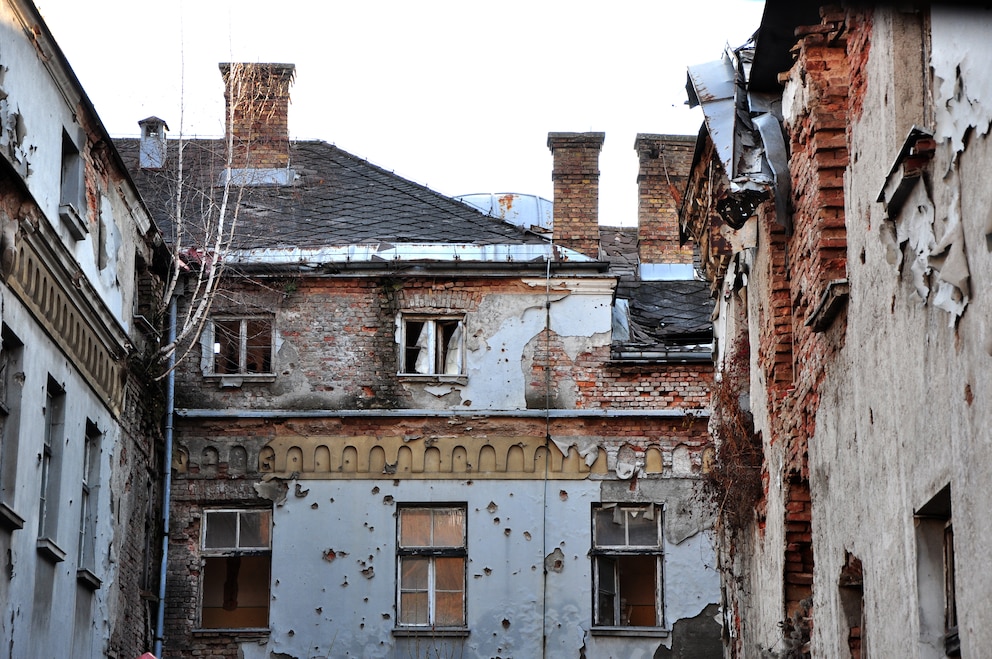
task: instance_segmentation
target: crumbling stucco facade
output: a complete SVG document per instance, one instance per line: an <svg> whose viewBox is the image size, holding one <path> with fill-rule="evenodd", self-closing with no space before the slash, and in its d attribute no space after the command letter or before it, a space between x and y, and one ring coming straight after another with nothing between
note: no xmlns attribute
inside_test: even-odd
<svg viewBox="0 0 992 659"><path fill-rule="evenodd" d="M156 389L142 368L156 344L147 299L157 279L150 273L162 241L91 104L33 4L14 0L0 3L0 326L0 648L5 657L133 657L150 648L151 609L147 595L155 588L154 554L157 523L159 469Z"/></svg>
<svg viewBox="0 0 992 659"><path fill-rule="evenodd" d="M670 344L630 332L641 312L633 299L623 319L633 350L623 349L614 333L618 277L600 257L595 180L602 133L551 133L549 139L563 196L556 199L553 235L524 231L357 159L323 142L290 143L281 119L261 139L287 154L286 185L248 186L244 213L247 243L232 259L205 329L176 369L176 410L164 656L271 657L699 657L719 655L718 587L710 510L699 484L711 452L707 427L710 380L708 296L701 282L681 282L669 292L689 319L674 319L663 333ZM160 191L160 172L134 168L139 186ZM137 154L140 144L120 142L124 152Z"/></svg>
<svg viewBox="0 0 992 659"><path fill-rule="evenodd" d="M989 165L987 92L990 76L976 62L985 60L992 17L987 10L943 6L803 9L768 2L756 46L733 52L748 72L746 104L772 110L790 147L787 160L777 159L774 146L760 138L758 152L779 176L775 181L721 163L712 133L702 142L682 216L683 226L698 238L719 301L716 327L722 383L744 374L737 386L760 453L758 491L753 512L740 525L723 527L721 552L731 656L916 657L980 656L989 642L984 606L990 586L980 563L991 530L982 512L988 508L987 442L990 344L988 338L988 186L981 180ZM723 215L716 209L741 202L744 184L763 190L763 200L749 217ZM734 127L754 137L758 128L737 122ZM735 410L714 405L715 419ZM788 185L787 203L775 197Z"/></svg>

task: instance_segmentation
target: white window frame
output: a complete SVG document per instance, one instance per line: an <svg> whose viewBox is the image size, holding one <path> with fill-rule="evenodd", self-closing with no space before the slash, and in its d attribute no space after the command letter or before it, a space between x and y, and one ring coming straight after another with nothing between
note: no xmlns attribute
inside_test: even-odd
<svg viewBox="0 0 992 659"><path fill-rule="evenodd" d="M204 372L210 376L225 377L250 378L254 377L271 378L275 376L275 326L274 317L270 315L218 315L211 317L208 329L204 334ZM238 323L237 356L237 368L230 372L218 372L217 363L222 344L217 338L219 323ZM268 326L268 369L250 370L248 359L250 353L249 344L248 327L251 322L265 322Z"/></svg>
<svg viewBox="0 0 992 659"><path fill-rule="evenodd" d="M448 630L462 632L467 631L467 567L468 563L467 532L467 504L443 504L441 505L404 505L399 507L397 513L396 545L397 553L396 605L397 615L397 630L415 631L424 629L429 633L435 633L439 630ZM462 560L461 585L461 619L456 625L437 625L437 600L439 592L459 592L457 591L440 591L437 586L436 564L438 559L456 558ZM403 563L410 560L427 561L428 568L427 581L427 599L428 609L427 620L420 622L411 622L405 619L404 604L404 594L424 592L423 588L408 588L403 579ZM432 537L430 545L405 545L403 538L403 516L411 511L426 511L432 512ZM433 538L433 514L455 511L461 515L462 526L461 544L438 544Z"/></svg>
<svg viewBox="0 0 992 659"><path fill-rule="evenodd" d="M93 588L98 588L101 583L95 572L96 563L95 554L98 491L100 480L100 462L102 434L94 422L87 418L82 468L79 533L77 551L77 580Z"/></svg>
<svg viewBox="0 0 992 659"><path fill-rule="evenodd" d="M406 377L459 377L465 375L465 335L464 316L456 315L437 315L410 313L402 313L400 319L399 358L399 375ZM445 340L446 329L451 331Z"/></svg>
<svg viewBox="0 0 992 659"><path fill-rule="evenodd" d="M201 562L200 596L198 604L198 623L200 629L235 629L239 630L268 629L271 612L270 600L271 596L272 538L272 510L268 508L207 508L202 511L200 542ZM264 557L268 558L265 605L265 624L246 626L222 626L205 623L203 614L206 607L204 603L207 587L206 582L210 569L207 564L209 559L230 559L245 557ZM235 514L235 540L233 546L215 544L208 547L211 516L222 514ZM248 544L242 540L242 519L249 515L260 515L259 532L264 542L258 544Z"/></svg>
<svg viewBox="0 0 992 659"><path fill-rule="evenodd" d="M594 505L592 512L592 548L589 553L592 560L593 588L593 627L602 631L620 631L634 629L665 629L664 602L664 557L663 506L655 504L635 504L606 503ZM653 624L635 624L631 619L630 607L624 607L622 565L636 560L654 563L654 586L653 605L655 613ZM649 518L655 527L654 542L640 542L632 538L631 520ZM622 539L606 538L602 524L617 524L618 517L620 529L610 529L621 532Z"/></svg>
<svg viewBox="0 0 992 659"><path fill-rule="evenodd" d="M44 423L43 444L41 456L41 479L39 495L37 550L52 562L65 561L66 553L57 543L58 532L63 450L65 442L65 424L66 394L64 389L49 375L46 391L44 410Z"/></svg>

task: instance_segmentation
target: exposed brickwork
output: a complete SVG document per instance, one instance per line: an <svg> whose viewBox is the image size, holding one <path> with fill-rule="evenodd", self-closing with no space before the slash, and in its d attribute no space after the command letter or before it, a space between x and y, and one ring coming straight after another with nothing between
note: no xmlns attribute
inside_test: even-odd
<svg viewBox="0 0 992 659"><path fill-rule="evenodd" d="M547 144L553 154L554 161L552 177L554 184L554 240L555 244L575 250L587 256L599 258L598 192L599 186L598 158L605 138L605 133L549 133Z"/></svg>
<svg viewBox="0 0 992 659"><path fill-rule="evenodd" d="M693 260L693 247L691 243L680 245L678 215L687 176L691 166L695 143L695 136L638 134L634 147L637 152L639 161L638 186L638 235L640 259L642 263L664 263L691 264Z"/></svg>
<svg viewBox="0 0 992 659"><path fill-rule="evenodd" d="M226 103L225 120L230 120L235 146L233 168L286 168L289 164L289 141L288 122L289 88L294 78L295 66L288 64L237 64L221 64L221 71L224 79ZM233 116L230 110L233 102Z"/></svg>

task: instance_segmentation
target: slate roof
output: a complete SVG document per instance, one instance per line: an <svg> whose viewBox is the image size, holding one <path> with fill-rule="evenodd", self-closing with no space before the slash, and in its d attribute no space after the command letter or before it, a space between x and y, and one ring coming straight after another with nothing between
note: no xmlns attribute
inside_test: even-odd
<svg viewBox="0 0 992 659"><path fill-rule="evenodd" d="M246 186L239 206L239 248L298 248L378 243L469 243L479 245L546 244L545 238L486 215L472 207L381 168L323 141L292 141L289 160L298 177L292 185ZM119 139L114 142L167 241L174 239L176 140L168 142L168 170L141 170L138 165L138 139ZM223 152L222 140L188 140L183 156L188 190L185 201L194 208L185 217L198 217L205 201L204 194L218 194L223 161L215 155Z"/></svg>

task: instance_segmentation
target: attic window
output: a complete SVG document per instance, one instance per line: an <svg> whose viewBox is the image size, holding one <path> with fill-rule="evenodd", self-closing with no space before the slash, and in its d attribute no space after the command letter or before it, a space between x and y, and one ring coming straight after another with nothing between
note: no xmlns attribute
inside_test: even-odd
<svg viewBox="0 0 992 659"><path fill-rule="evenodd" d="M464 375L464 362L463 319L450 317L404 316L402 320L401 336L400 375Z"/></svg>
<svg viewBox="0 0 992 659"><path fill-rule="evenodd" d="M273 343L273 323L271 317L213 317L209 330L211 353L209 373L213 375L271 375L273 371L272 349Z"/></svg>

